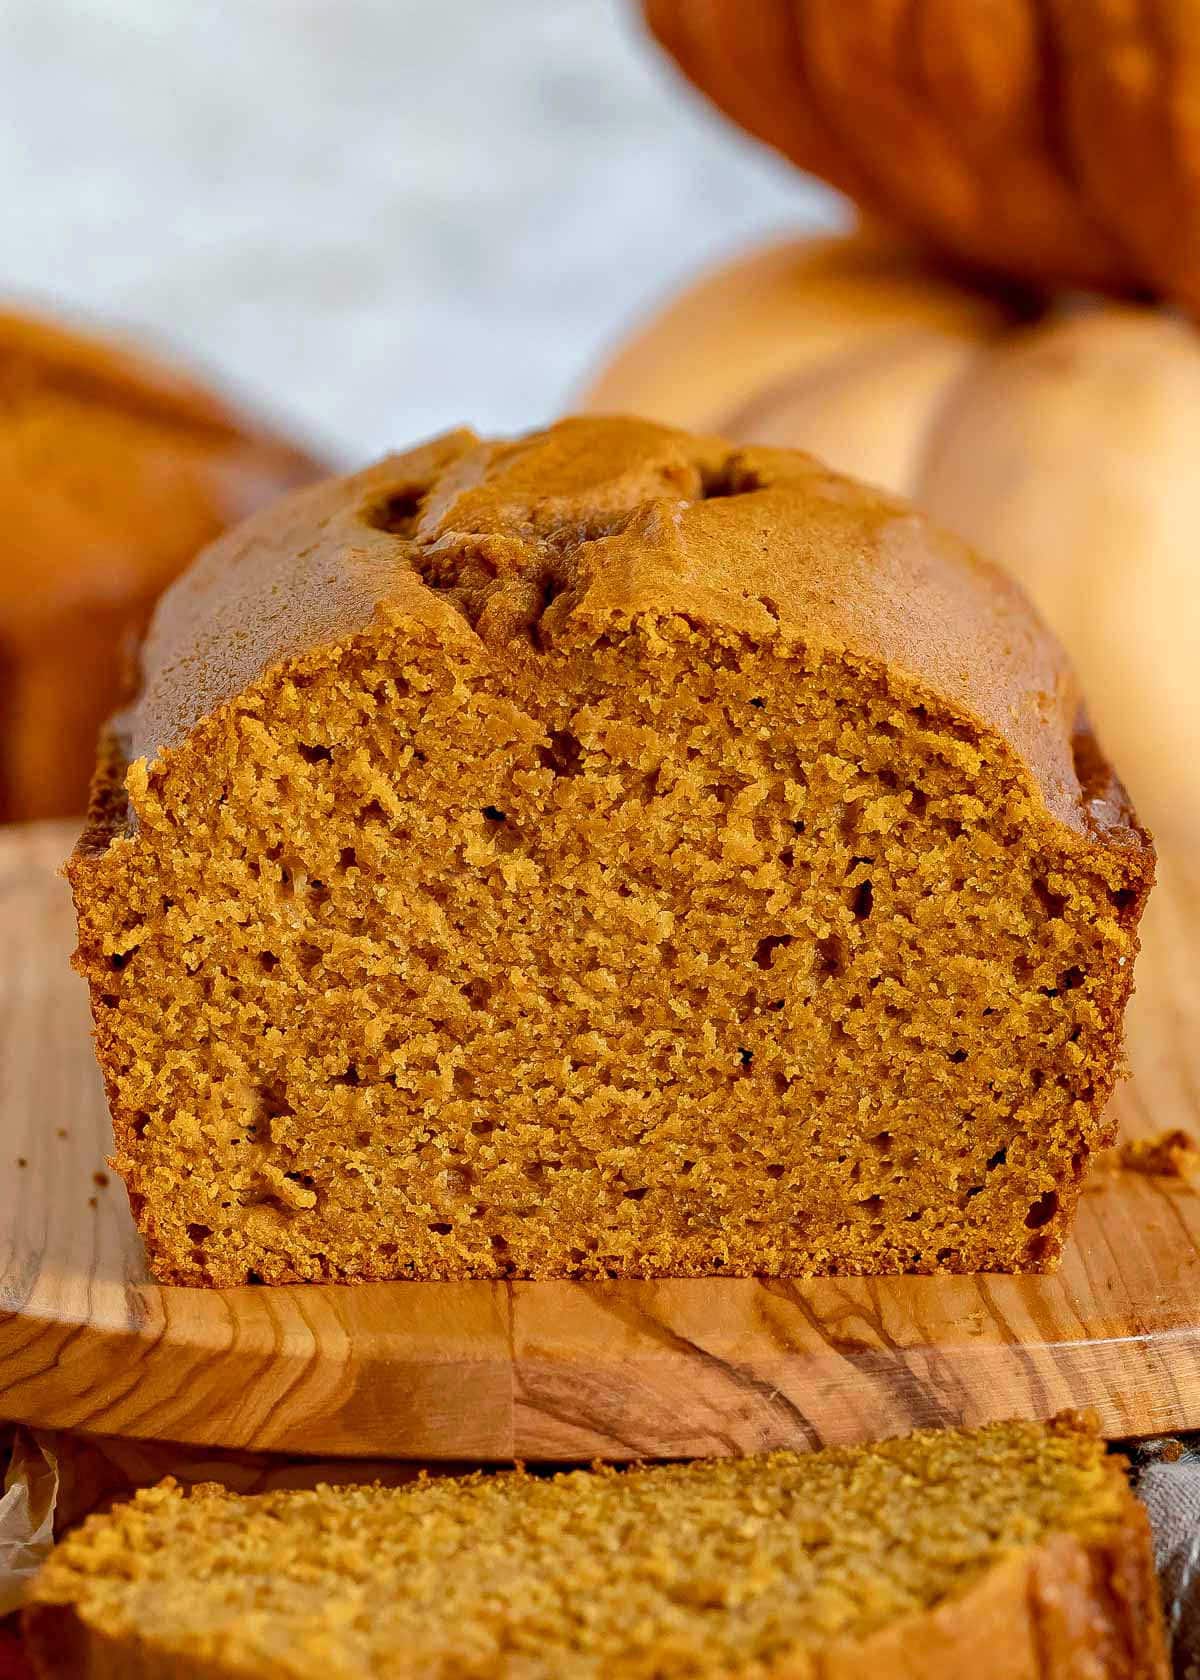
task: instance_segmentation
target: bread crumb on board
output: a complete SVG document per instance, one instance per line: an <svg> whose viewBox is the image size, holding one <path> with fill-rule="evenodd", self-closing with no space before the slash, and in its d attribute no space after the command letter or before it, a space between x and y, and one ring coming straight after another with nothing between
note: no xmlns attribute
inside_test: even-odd
<svg viewBox="0 0 1200 1680"><path fill-rule="evenodd" d="M1190 1180L1200 1171L1200 1142L1184 1128L1166 1128L1151 1136L1125 1140L1098 1155L1097 1164L1102 1170L1133 1172L1156 1178Z"/></svg>

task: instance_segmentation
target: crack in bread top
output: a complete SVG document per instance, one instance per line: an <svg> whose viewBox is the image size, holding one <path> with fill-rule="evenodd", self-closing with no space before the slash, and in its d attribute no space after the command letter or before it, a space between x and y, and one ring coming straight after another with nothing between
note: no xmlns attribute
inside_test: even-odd
<svg viewBox="0 0 1200 1680"><path fill-rule="evenodd" d="M380 616L497 662L530 657L563 637L582 644L634 619L678 616L729 636L837 652L899 671L1015 749L1054 816L1077 831L1089 826L1071 749L1081 705L1074 677L1060 647L1013 582L901 502L834 474L799 452L732 447L638 420L578 417L517 441L490 442L458 430L357 474L290 495L213 545L162 599L143 650L143 688L133 719L132 755L150 761L185 738L200 720L281 663L350 639Z"/></svg>

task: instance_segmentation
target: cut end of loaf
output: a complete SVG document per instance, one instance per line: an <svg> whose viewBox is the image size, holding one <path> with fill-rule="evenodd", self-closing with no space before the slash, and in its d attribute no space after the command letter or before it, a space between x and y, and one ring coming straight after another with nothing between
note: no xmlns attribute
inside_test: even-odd
<svg viewBox="0 0 1200 1680"><path fill-rule="evenodd" d="M792 456L729 452L632 423L587 421L523 448L451 440L434 486L405 477L342 492L361 552L377 541L394 577L364 621L271 663L149 762L112 752L72 874L121 1171L160 1279L221 1285L318 1279L671 1276L1042 1269L1060 1254L1090 1152L1102 1142L1152 855L1086 731L1063 733L1069 684L1053 647L1020 600L978 563L917 548L913 516ZM977 711L944 692L961 680L943 645L952 612L982 671ZM987 712L1032 730L1037 773ZM821 607L853 582L865 604Z"/></svg>
<svg viewBox="0 0 1200 1680"><path fill-rule="evenodd" d="M1070 1417L1045 1425L1011 1422L971 1432L929 1432L867 1448L540 1477L519 1473L425 1480L403 1488L345 1487L238 1497L210 1485L185 1494L169 1482L86 1524L56 1551L35 1585L26 1628L47 1676L83 1671L62 1666L62 1638L77 1659L103 1652L113 1661L136 1647L147 1680L203 1657L205 1675L262 1674L531 1676L531 1680L626 1676L761 1677L816 1673L914 1674L919 1652L926 1672L963 1674L1003 1642L1012 1675L1045 1663L1159 1680L1165 1675L1147 1520L1096 1433Z"/></svg>
<svg viewBox="0 0 1200 1680"><path fill-rule="evenodd" d="M678 1275L1038 1268L1058 1252L1090 1148L1109 1138L1098 1112L1112 1076L1109 1050L1132 957L1135 895L1117 857L1051 848L1005 758L877 673L817 654L802 663L720 646L679 622L642 626L577 660L550 659L510 691L384 632L275 685L266 705L242 709L200 753L170 813L143 780L141 828L87 866L120 886L101 895L83 952L116 1068L117 1158L146 1226L156 1272L177 1282L389 1277Z"/></svg>

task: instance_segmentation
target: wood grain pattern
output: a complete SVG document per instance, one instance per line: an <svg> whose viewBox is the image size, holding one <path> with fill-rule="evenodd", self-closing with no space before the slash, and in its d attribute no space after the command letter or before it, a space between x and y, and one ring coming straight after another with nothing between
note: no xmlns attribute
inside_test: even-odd
<svg viewBox="0 0 1200 1680"><path fill-rule="evenodd" d="M83 985L65 966L74 933L68 895L55 871L71 845L70 827L53 823L0 832L0 1417L132 1437L332 1455L494 1460L667 1457L852 1441L920 1425L1093 1405L1114 1436L1200 1426L1200 1193L1185 1183L1102 1169L1092 1178L1063 1268L1054 1276L764 1282L742 1280L593 1284L400 1284L207 1291L162 1288L149 1282L120 1182L97 1183L108 1145L108 1120L89 1045ZM1124 1134L1135 1137L1176 1125L1200 1129L1200 875L1187 846L1166 844L1129 1027L1134 1076L1117 1097Z"/></svg>

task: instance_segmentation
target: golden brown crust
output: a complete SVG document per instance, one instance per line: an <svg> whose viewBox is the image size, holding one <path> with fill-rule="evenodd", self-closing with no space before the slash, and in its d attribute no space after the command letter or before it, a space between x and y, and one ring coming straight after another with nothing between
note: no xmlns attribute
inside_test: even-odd
<svg viewBox="0 0 1200 1680"><path fill-rule="evenodd" d="M174 1652L164 1655L149 1648L138 1636L113 1637L86 1624L73 1604L37 1604L26 1611L22 1618L24 1650L39 1680L249 1680L250 1670L215 1664L203 1658Z"/></svg>
<svg viewBox="0 0 1200 1680"><path fill-rule="evenodd" d="M210 548L160 605L143 649L144 688L132 720L131 757L152 760L275 664L360 631L381 609L411 616L451 644L524 635L535 618L543 636L571 635L648 611L680 615L750 637L834 648L903 672L1011 743L1034 777L1049 814L1068 827L1116 845L1147 846L1128 806L1082 792L1074 754L1083 751L1092 788L1107 774L1085 724L1075 679L1057 642L1006 575L933 527L907 504L833 474L799 452L734 447L633 419L575 418L516 442L485 442L459 431L344 480L332 480L265 512ZM475 545L495 585L475 624L424 585L418 557ZM528 610L517 598L546 565L550 550L565 587L547 609ZM374 521L380 506L408 496L421 510L400 538Z"/></svg>
<svg viewBox="0 0 1200 1680"><path fill-rule="evenodd" d="M1066 1537L998 1568L964 1596L893 1629L821 1652L818 1666L809 1658L775 1669L769 1680L860 1680L868 1672L874 1680L957 1680L967 1673L975 1680L1076 1680L1085 1672L1091 1680L1166 1680L1169 1675L1149 1539L1134 1542L1131 1535L1088 1552ZM242 1680L253 1671L172 1651L163 1654L135 1636L115 1638L87 1624L74 1604L33 1604L23 1615L24 1645L39 1680L215 1680ZM419 1680L413 1672L397 1669L396 1680ZM1136 1596L1126 1597L1127 1586L1136 1585Z"/></svg>
<svg viewBox="0 0 1200 1680"><path fill-rule="evenodd" d="M1124 1530L1087 1547L1071 1535L1056 1535L1030 1553L1016 1555L992 1571L968 1593L936 1607L928 1615L884 1631L867 1641L824 1656L819 1680L858 1680L867 1672L878 1680L944 1680L969 1674L972 1680L1075 1680L1084 1673L1098 1680L1165 1680L1169 1673L1149 1528L1144 1511L1131 1496Z"/></svg>
<svg viewBox="0 0 1200 1680"><path fill-rule="evenodd" d="M5 749L0 761L0 818L26 818L80 810L99 721L124 697L128 642L143 630L153 599L206 542L258 505L320 471L311 457L235 414L206 389L155 362L93 337L21 315L0 313L0 519L3 525L3 563L0 567L0 700L5 712Z"/></svg>

